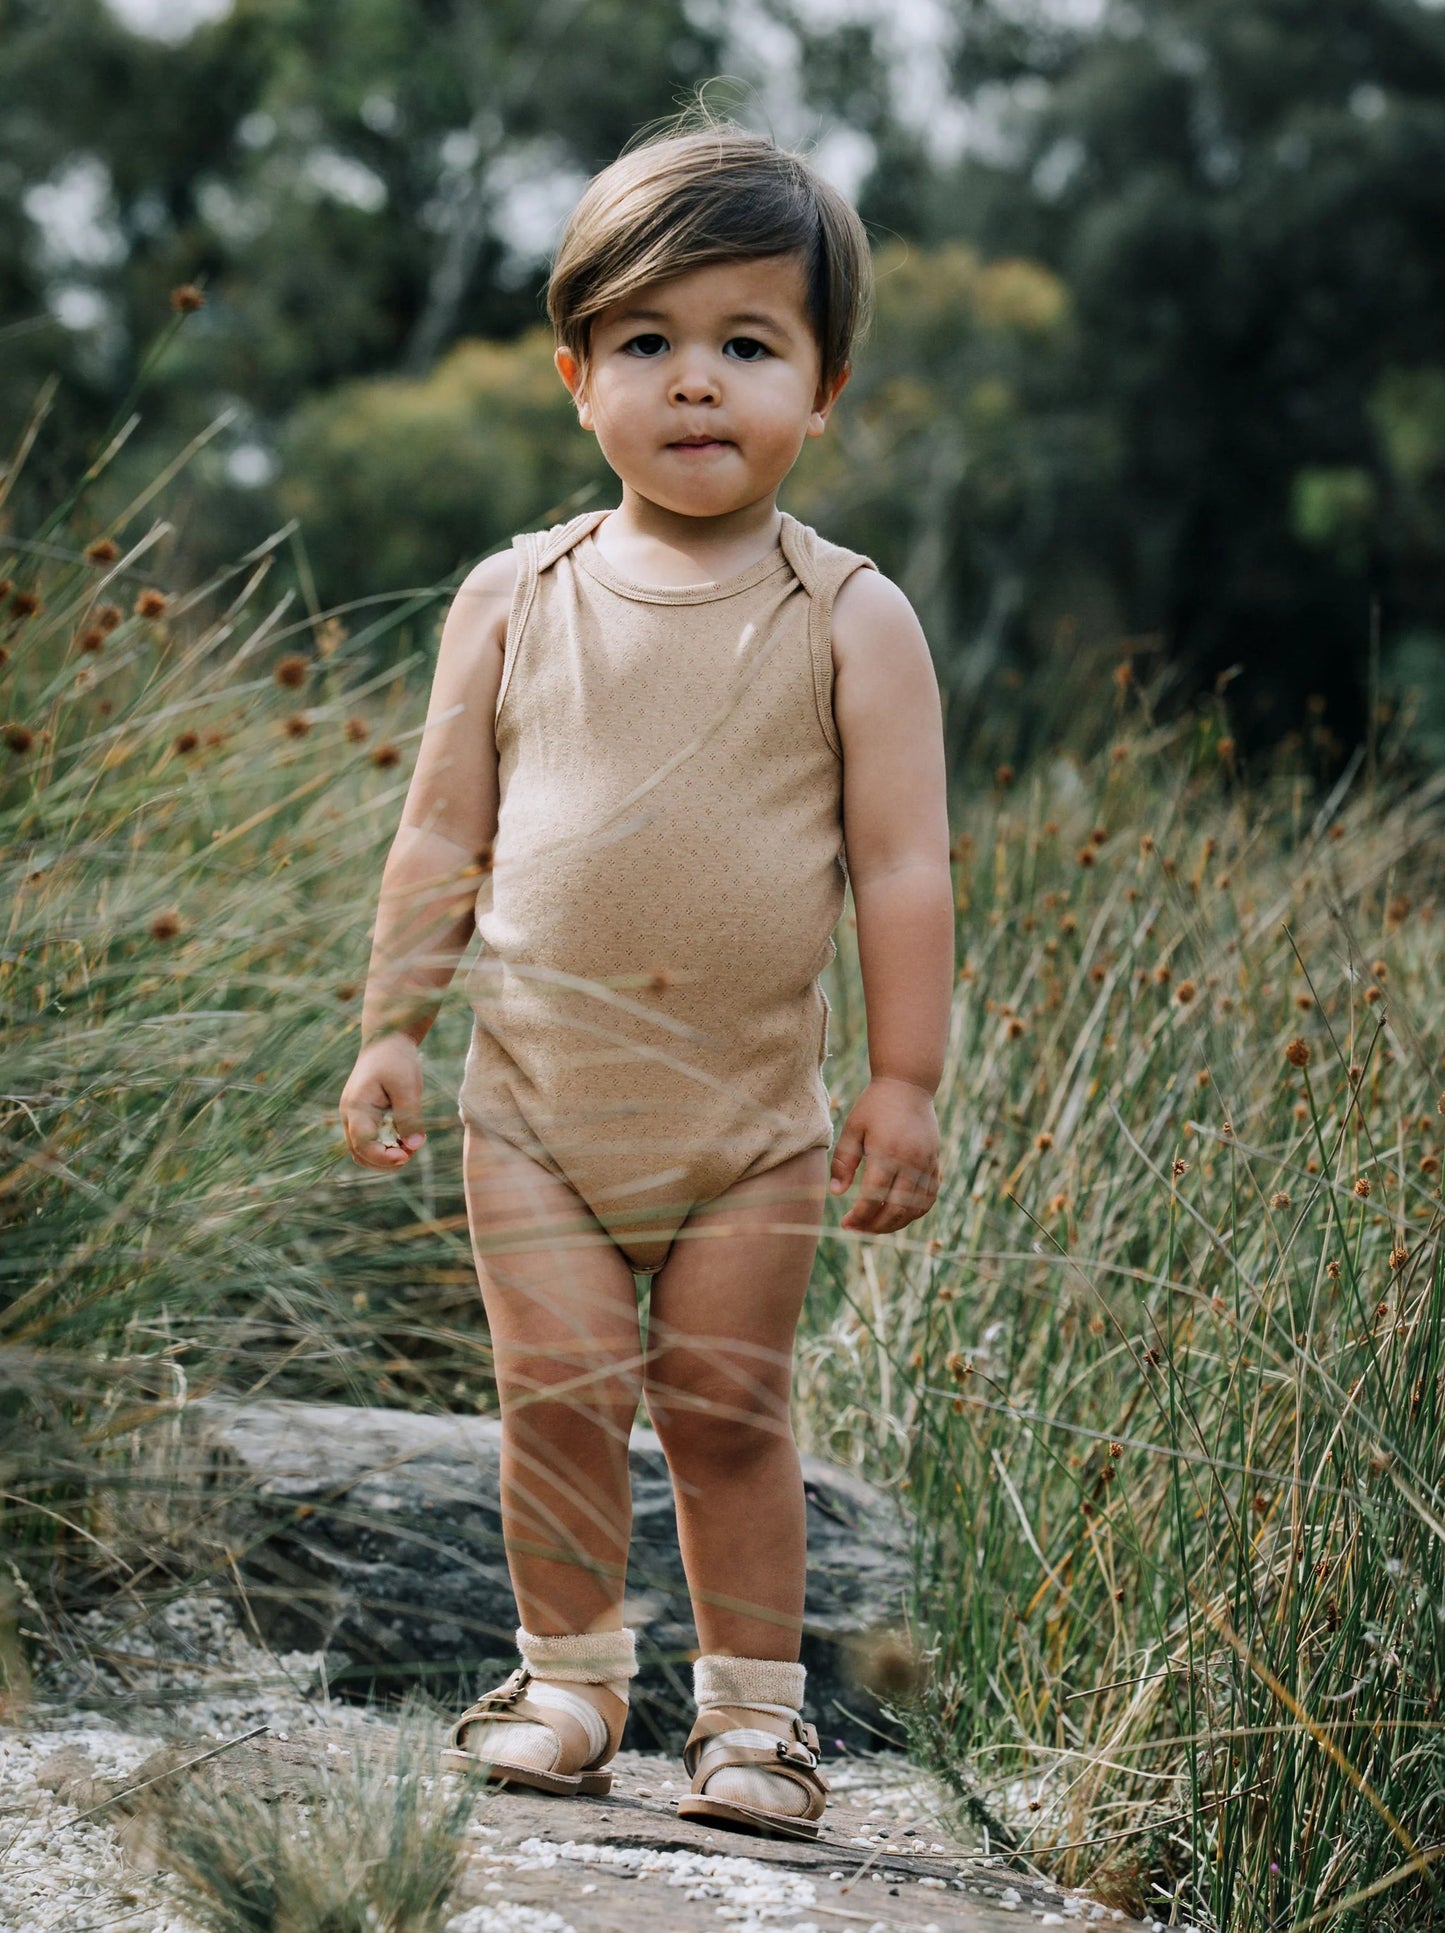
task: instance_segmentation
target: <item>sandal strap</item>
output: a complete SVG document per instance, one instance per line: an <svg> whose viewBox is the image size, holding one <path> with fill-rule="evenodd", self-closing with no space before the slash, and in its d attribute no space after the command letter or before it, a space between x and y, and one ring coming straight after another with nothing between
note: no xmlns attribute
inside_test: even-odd
<svg viewBox="0 0 1445 1933"><path fill-rule="evenodd" d="M713 1773L729 1765L746 1766L757 1765L799 1784L811 1795L807 1818L820 1816L829 1787L819 1768L819 1742L815 1727L800 1719L791 1722L788 1735L778 1736L771 1748L724 1742L724 1734L744 1730L771 1730L757 1721L765 1715L737 1707L721 1708L713 1707L699 1714L683 1750L683 1763L691 1778L693 1792L699 1793Z"/></svg>
<svg viewBox="0 0 1445 1933"><path fill-rule="evenodd" d="M462 1741L466 1727L473 1722L542 1724L558 1738L558 1753L551 1770L565 1776L579 1770L592 1770L590 1738L583 1724L566 1711L537 1704L526 1695L526 1685L534 1675L525 1667L518 1667L502 1685L483 1695L454 1722L451 1735L452 1748L465 1750ZM604 1746L604 1762L612 1753Z"/></svg>

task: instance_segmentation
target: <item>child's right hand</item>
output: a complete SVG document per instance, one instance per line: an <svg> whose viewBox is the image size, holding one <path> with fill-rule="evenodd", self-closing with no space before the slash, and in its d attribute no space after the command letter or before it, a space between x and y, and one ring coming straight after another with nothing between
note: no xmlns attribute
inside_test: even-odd
<svg viewBox="0 0 1445 1933"><path fill-rule="evenodd" d="M341 1096L339 1106L340 1119L351 1156L358 1164L382 1170L396 1169L406 1164L425 1141L421 1118L422 1072L419 1045L408 1035L400 1032L381 1035L362 1049ZM382 1139L383 1116L389 1112L395 1124L396 1146Z"/></svg>

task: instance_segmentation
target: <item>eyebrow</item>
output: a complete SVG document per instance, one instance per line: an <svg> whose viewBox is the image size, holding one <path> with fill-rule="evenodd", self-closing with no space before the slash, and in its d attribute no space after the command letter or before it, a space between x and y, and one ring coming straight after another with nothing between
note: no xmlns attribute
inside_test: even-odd
<svg viewBox="0 0 1445 1933"><path fill-rule="evenodd" d="M721 319L726 325L743 324L766 327L781 335L789 334L787 326L775 317L764 312L735 312ZM668 321L667 311L652 308L640 307L630 307L613 318L615 324L637 320Z"/></svg>

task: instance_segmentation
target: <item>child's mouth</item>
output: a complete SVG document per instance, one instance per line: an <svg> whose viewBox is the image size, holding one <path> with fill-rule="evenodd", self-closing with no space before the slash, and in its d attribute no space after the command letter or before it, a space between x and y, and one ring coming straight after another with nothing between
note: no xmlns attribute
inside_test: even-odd
<svg viewBox="0 0 1445 1933"><path fill-rule="evenodd" d="M698 452L722 449L731 446L723 439L688 439L669 444L668 448L692 452Z"/></svg>

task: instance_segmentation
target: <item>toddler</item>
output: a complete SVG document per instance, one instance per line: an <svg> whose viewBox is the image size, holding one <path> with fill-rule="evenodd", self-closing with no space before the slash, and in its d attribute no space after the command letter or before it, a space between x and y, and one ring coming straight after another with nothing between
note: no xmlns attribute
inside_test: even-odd
<svg viewBox="0 0 1445 1933"><path fill-rule="evenodd" d="M824 435L872 299L867 238L856 212L803 158L707 114L635 144L591 182L561 237L547 292L560 376L620 485L620 502L520 536L472 569L447 612L417 765L383 875L358 1057L339 1106L352 1157L371 1169L402 1168L423 1143L420 1044L474 930L482 943L466 984L475 1019L459 1101L467 1213L495 1362L502 1427L501 1518L518 1613L519 1669L459 1718L444 1763L557 1794L607 1792L637 1664L623 1606L631 1523L628 1440L641 1397L667 1456L698 1640L683 1816L757 1832L816 1837L828 1792L804 1704L805 1500L790 1419L792 1348L828 1193L861 1187L841 1227L871 1237L903 1229L935 1201L941 1172L935 1111L955 968L941 707L928 647L908 599L863 556L827 541L775 503L806 438ZM872 1075L832 1141L824 970L851 881ZM650 1277L644 1339L635 1276Z"/></svg>

